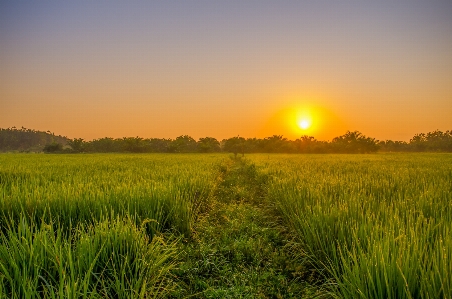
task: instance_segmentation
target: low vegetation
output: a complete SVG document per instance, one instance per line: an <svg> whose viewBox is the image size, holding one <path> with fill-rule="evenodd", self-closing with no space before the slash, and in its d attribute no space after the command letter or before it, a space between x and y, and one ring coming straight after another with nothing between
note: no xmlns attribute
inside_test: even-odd
<svg viewBox="0 0 452 299"><path fill-rule="evenodd" d="M443 154L415 155L395 155L351 156L300 156L252 157L258 165L264 165L273 178L268 187L268 197L282 214L285 221L298 236L306 254L331 287L331 292L340 298L452 298L452 292L452 156Z"/></svg>
<svg viewBox="0 0 452 299"><path fill-rule="evenodd" d="M190 241L184 244L180 267L175 273L179 279L179 286L173 298L184 298L191 296L202 298L303 298L319 297L327 293L316 285L317 281L311 276L312 272L305 264L299 245L281 222L280 218L266 201L266 186L268 177L258 171L255 165L244 159L237 158L224 161L219 168L220 178L210 210L201 216L195 227L195 232Z"/></svg>
<svg viewBox="0 0 452 299"><path fill-rule="evenodd" d="M452 156L448 154L304 155L258 154L234 157L226 154L191 154L181 155L159 154L91 154L77 155L1 154L0 162L0 298L327 298L452 298L452 204Z"/></svg>
<svg viewBox="0 0 452 299"><path fill-rule="evenodd" d="M160 297L170 292L175 286L169 271L174 267L175 249L179 239L190 235L198 212L206 205L215 181L211 179L212 169L218 162L219 157L184 156L176 160L165 156L101 155L8 155L0 155L0 298L79 298L145 298Z"/></svg>

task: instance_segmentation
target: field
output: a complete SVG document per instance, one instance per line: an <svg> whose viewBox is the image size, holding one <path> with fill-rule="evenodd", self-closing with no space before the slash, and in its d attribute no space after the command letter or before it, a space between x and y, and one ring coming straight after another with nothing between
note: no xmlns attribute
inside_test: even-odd
<svg viewBox="0 0 452 299"><path fill-rule="evenodd" d="M1 154L0 162L0 298L186 298L308 298L452 298L452 158L451 154L300 155L248 155L237 159L225 154L99 154L87 155Z"/></svg>
<svg viewBox="0 0 452 299"><path fill-rule="evenodd" d="M274 177L269 184L267 197L281 213L286 222L298 236L306 253L317 268L330 278L334 292L341 298L452 298L452 155L392 155L386 154L363 156L320 156L278 157L251 159L262 166Z"/></svg>

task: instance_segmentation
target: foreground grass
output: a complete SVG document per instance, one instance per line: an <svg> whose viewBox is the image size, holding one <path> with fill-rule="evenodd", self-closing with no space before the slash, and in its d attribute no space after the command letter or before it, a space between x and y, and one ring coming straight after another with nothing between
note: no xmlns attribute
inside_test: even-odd
<svg viewBox="0 0 452 299"><path fill-rule="evenodd" d="M223 164L220 169L220 183L216 192L216 199L208 213L199 219L195 226L196 232L183 248L184 253L177 274L179 278L179 289L172 294L176 298L184 298L188 296L199 298L285 298L320 297L323 293L313 286L317 280L305 265L301 249L293 240L280 223L280 219L265 200L267 177L259 172L254 165L240 159Z"/></svg>
<svg viewBox="0 0 452 299"><path fill-rule="evenodd" d="M228 156L184 155L1 155L0 162L0 298L183 298L187 297L212 298L294 298L321 294L308 284L317 281L304 266L304 261L297 244L280 224L280 220L265 200L267 177L261 174L254 165L241 160L231 160Z"/></svg>
<svg viewBox="0 0 452 299"><path fill-rule="evenodd" d="M330 289L338 298L452 298L452 154L383 154L364 156L360 155L276 156L262 155L253 157L254 162L266 168L272 179L268 187L268 197L278 208L287 224L298 235L303 248L310 257L312 262L323 275L326 282L330 282Z"/></svg>
<svg viewBox="0 0 452 299"><path fill-rule="evenodd" d="M7 154L0 157L0 298L160 298L171 293L175 285L171 272L176 263L177 245L182 238L190 236L197 214L204 208L213 187L212 172L213 166L218 164L220 157L202 155L162 155L30 155Z"/></svg>
<svg viewBox="0 0 452 299"><path fill-rule="evenodd" d="M169 275L175 264L176 242L165 240L160 237L155 237L151 240L143 230L136 227L133 222L118 219L114 221L103 221L76 231L68 238L64 237L61 230L56 224L41 224L39 228L23 219L17 225L13 223L8 231L0 237L0 298L155 298L170 293L174 285Z"/></svg>
<svg viewBox="0 0 452 299"><path fill-rule="evenodd" d="M452 298L452 154L308 155L250 155L245 159L232 159L224 155L6 155L0 157L0 298L282 298L336 297L341 298Z"/></svg>

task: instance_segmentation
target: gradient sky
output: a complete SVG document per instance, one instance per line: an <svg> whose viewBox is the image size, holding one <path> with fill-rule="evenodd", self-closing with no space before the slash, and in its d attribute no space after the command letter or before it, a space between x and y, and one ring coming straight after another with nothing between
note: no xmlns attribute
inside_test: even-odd
<svg viewBox="0 0 452 299"><path fill-rule="evenodd" d="M332 1L207 1L0 1L0 127L23 127L86 139L131 136L169 138L187 134L195 138L210 136L220 139L237 136L261 138L277 133L293 140L306 133L322 140L329 140L352 129L381 140L408 140L416 133L452 129L452 0ZM297 130L294 116L306 112L313 119L312 131Z"/></svg>

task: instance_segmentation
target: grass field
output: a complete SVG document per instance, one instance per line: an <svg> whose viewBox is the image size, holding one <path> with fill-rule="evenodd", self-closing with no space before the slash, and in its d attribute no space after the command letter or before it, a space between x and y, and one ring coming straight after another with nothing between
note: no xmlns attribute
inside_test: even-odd
<svg viewBox="0 0 452 299"><path fill-rule="evenodd" d="M0 156L0 228L0 293L4 298L63 297L100 297L121 298L140 297L147 298L161 296L171 291L173 285L168 274L174 264L171 260L176 254L177 237L190 235L196 213L203 208L215 183L212 177L213 169L221 158L197 155L178 156L158 155L22 155L6 154Z"/></svg>
<svg viewBox="0 0 452 299"><path fill-rule="evenodd" d="M452 158L451 154L302 155L251 155L235 160L224 154L109 154L79 155L1 154L0 162L0 298L126 298L298 298L302 297L375 298L452 298Z"/></svg>
<svg viewBox="0 0 452 299"><path fill-rule="evenodd" d="M332 289L339 298L452 298L452 156L447 154L382 154L363 156L346 155L338 156L291 156L251 157L255 163L262 166L273 177L268 187L268 198L282 214L285 221L298 236L303 248L315 266L332 284Z"/></svg>

